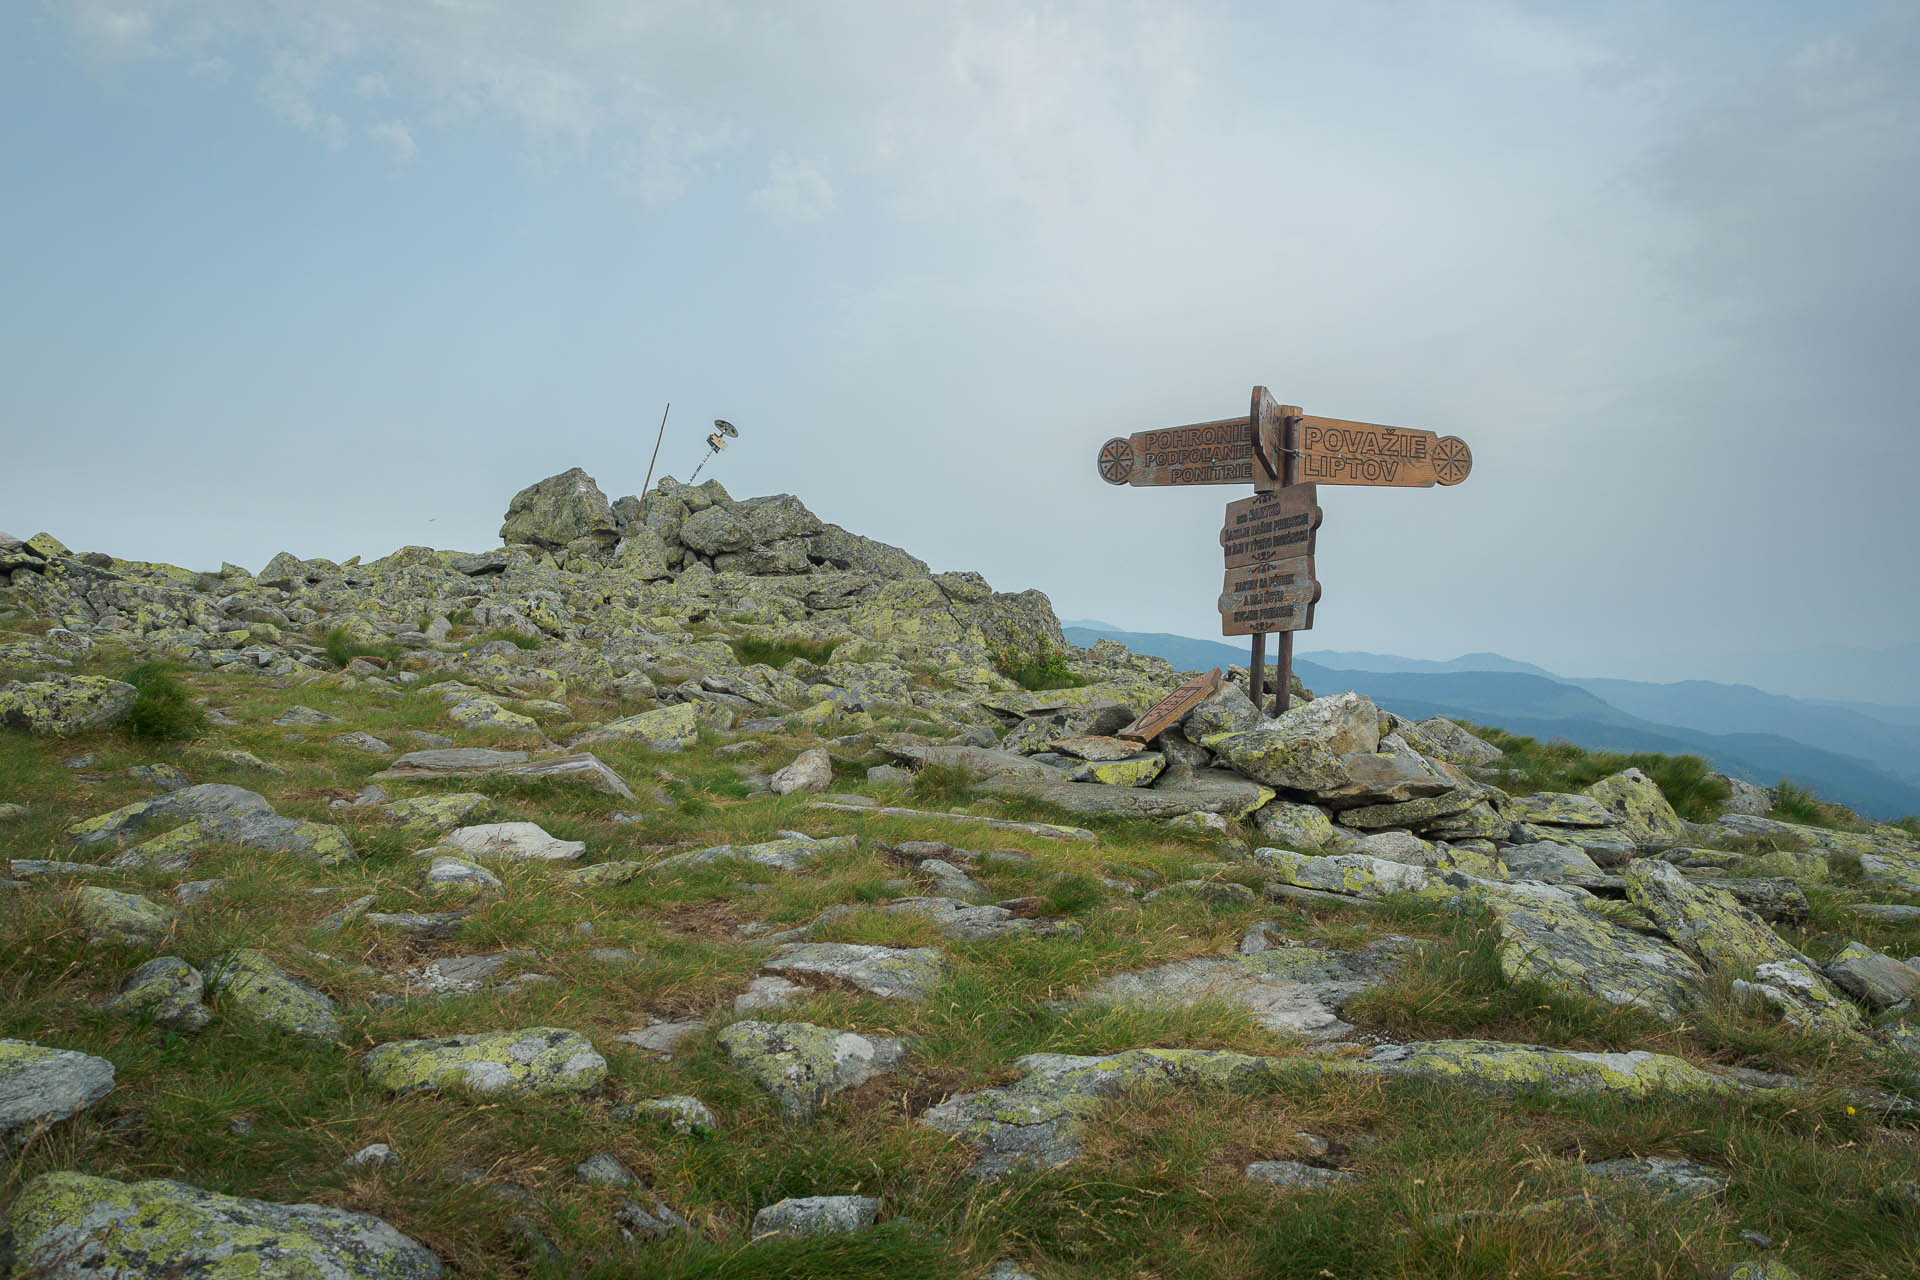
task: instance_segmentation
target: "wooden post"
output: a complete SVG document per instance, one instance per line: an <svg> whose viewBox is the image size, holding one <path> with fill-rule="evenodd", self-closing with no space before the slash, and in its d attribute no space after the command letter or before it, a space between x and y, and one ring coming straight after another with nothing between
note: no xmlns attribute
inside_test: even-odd
<svg viewBox="0 0 1920 1280"><path fill-rule="evenodd" d="M1278 634L1275 658L1275 686L1274 715L1283 715L1289 710L1294 640L1293 632L1285 631ZM1299 482L1299 453L1300 409L1296 406L1287 406L1281 411L1289 415L1284 418L1281 432L1284 450L1280 483L1283 488Z"/></svg>
<svg viewBox="0 0 1920 1280"><path fill-rule="evenodd" d="M1249 694L1256 709L1262 705L1265 650L1265 636L1262 632L1251 635L1250 683Z"/></svg>

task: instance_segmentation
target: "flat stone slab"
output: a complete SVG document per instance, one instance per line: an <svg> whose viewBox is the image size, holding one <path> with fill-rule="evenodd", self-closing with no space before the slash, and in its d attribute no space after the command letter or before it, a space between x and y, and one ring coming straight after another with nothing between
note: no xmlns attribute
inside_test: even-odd
<svg viewBox="0 0 1920 1280"><path fill-rule="evenodd" d="M636 799L629 785L593 753L587 752L529 760L526 752L469 748L411 751L373 777L377 780L397 780L492 776L523 780L576 782L593 790L629 801Z"/></svg>
<svg viewBox="0 0 1920 1280"><path fill-rule="evenodd" d="M1064 825L1010 820L977 815L918 810L895 806L852 805L823 801L810 803L809 808L845 813L949 821L1052 838L1096 842L1097 836L1087 829Z"/></svg>
<svg viewBox="0 0 1920 1280"><path fill-rule="evenodd" d="M731 1062L772 1095L788 1122L806 1122L816 1117L827 1099L897 1067L905 1058L905 1046L898 1038L866 1036L807 1023L743 1021L724 1027L716 1037Z"/></svg>
<svg viewBox="0 0 1920 1280"><path fill-rule="evenodd" d="M180 1182L159 1180L126 1183L69 1171L39 1176L22 1189L7 1214L20 1274L62 1280L96 1276L258 1276L309 1277L313 1280L435 1280L445 1274L438 1258L424 1246L372 1215L309 1204L288 1205L216 1194Z"/></svg>
<svg viewBox="0 0 1920 1280"><path fill-rule="evenodd" d="M815 840L801 835L749 845L723 845L669 856L646 868L650 872L693 866L703 866L734 859L781 871L797 871L827 854L851 851L857 847L857 838L849 836Z"/></svg>
<svg viewBox="0 0 1920 1280"><path fill-rule="evenodd" d="M1505 812L1513 821L1551 825L1585 827L1603 827L1615 825L1617 819L1604 805L1590 796L1568 793L1543 792L1510 797Z"/></svg>
<svg viewBox="0 0 1920 1280"><path fill-rule="evenodd" d="M1728 1176L1718 1170L1687 1160L1664 1157L1632 1157L1584 1164L1581 1169L1588 1175L1637 1183L1659 1198L1703 1198L1719 1194L1729 1184Z"/></svg>
<svg viewBox="0 0 1920 1280"><path fill-rule="evenodd" d="M761 967L779 973L806 973L841 980L878 997L924 1002L949 973L946 959L932 948L901 949L882 946L835 943L803 943L781 947Z"/></svg>
<svg viewBox="0 0 1920 1280"><path fill-rule="evenodd" d="M583 1035L569 1029L538 1027L515 1031L491 1032L385 1043L369 1051L362 1063L363 1072L375 1086L395 1092L430 1091L547 1095L583 1092L597 1087L606 1076L606 1061Z"/></svg>
<svg viewBox="0 0 1920 1280"><path fill-rule="evenodd" d="M1337 1016L1336 1007L1386 976L1406 939L1388 939L1362 951L1348 952L1301 947L1279 947L1250 954L1194 957L1103 978L1084 991L1085 999L1148 1007L1187 1007L1209 1000L1246 1007L1263 1028L1311 1041L1334 1041L1348 1038L1355 1029Z"/></svg>
<svg viewBox="0 0 1920 1280"><path fill-rule="evenodd" d="M130 804L105 814L70 825L67 834L82 845L125 841L156 824L172 819L197 820L198 828L183 847L217 844L309 857L328 865L352 859L356 853L344 833L335 826L282 817L274 813L263 796L228 784L199 784Z"/></svg>
<svg viewBox="0 0 1920 1280"><path fill-rule="evenodd" d="M0 1039L0 1150L22 1143L43 1129L67 1119L104 1098L114 1087L114 1067L107 1060L83 1053L11 1039Z"/></svg>
<svg viewBox="0 0 1920 1280"><path fill-rule="evenodd" d="M1084 1126L1112 1099L1196 1087L1264 1090L1293 1081L1334 1075L1420 1079L1506 1094L1535 1089L1569 1095L1604 1092L1632 1099L1668 1094L1721 1097L1740 1093L1742 1087L1675 1057L1645 1052L1591 1053L1463 1039L1381 1046L1362 1058L1256 1056L1222 1050L1142 1048L1096 1058L1034 1053L1015 1062L1026 1074L1010 1085L955 1095L921 1113L920 1124L969 1140L981 1154L974 1173L991 1180L1023 1167L1051 1167L1076 1159Z"/></svg>
<svg viewBox="0 0 1920 1280"><path fill-rule="evenodd" d="M1320 1190L1359 1181L1361 1177L1355 1172L1329 1169L1288 1160L1251 1161L1245 1168L1245 1175L1249 1181L1280 1188L1302 1190Z"/></svg>
<svg viewBox="0 0 1920 1280"><path fill-rule="evenodd" d="M442 843L474 859L499 859L515 861L536 860L556 861L578 859L585 851L585 842L559 840L533 822L504 822L465 827L448 833Z"/></svg>

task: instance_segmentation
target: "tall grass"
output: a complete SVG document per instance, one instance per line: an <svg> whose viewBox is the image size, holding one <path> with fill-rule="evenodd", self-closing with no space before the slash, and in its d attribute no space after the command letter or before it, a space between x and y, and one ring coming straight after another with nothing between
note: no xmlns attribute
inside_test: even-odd
<svg viewBox="0 0 1920 1280"><path fill-rule="evenodd" d="M139 694L129 714L126 727L135 737L150 741L169 741L193 738L204 730L207 722L203 710L192 701L188 689L179 681L171 664L159 661L148 661L130 668L119 677L135 688Z"/></svg>
<svg viewBox="0 0 1920 1280"><path fill-rule="evenodd" d="M1489 727L1471 726L1471 731L1503 751L1505 759L1490 768L1489 779L1506 789L1518 793L1541 791L1576 791L1629 768L1638 768L1650 776L1681 817L1694 822L1710 822L1723 815L1730 793L1727 783L1713 776L1710 764L1699 756L1589 750L1563 740L1546 742Z"/></svg>

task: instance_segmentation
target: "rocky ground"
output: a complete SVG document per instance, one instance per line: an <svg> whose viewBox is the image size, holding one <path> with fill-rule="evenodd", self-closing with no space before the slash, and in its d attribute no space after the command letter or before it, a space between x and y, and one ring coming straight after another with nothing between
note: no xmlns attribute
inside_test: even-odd
<svg viewBox="0 0 1920 1280"><path fill-rule="evenodd" d="M1352 693L1317 698L1274 720L1248 702L1240 674L1149 744L1115 735L1183 675L1111 644L1069 652L1049 605L821 523L790 496L735 502L715 483L610 502L577 470L518 494L492 553L405 549L370 565L293 558L208 575L0 536L0 1218L8 1274L383 1276L1888 1276L1920 1275L1920 1034L1908 1028L1920 955L1920 842L1837 811L1787 822L1758 795L1671 798L1637 769L1568 790L1521 789L1500 749L1447 721L1408 722Z"/></svg>

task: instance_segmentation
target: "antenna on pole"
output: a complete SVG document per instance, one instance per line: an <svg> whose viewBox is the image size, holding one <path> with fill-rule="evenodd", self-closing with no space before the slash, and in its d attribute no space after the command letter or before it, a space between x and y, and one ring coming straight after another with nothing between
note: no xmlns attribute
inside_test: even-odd
<svg viewBox="0 0 1920 1280"><path fill-rule="evenodd" d="M644 496L651 488L651 478L664 435L664 430L671 405L667 401L656 440L656 445L649 463L646 481L643 485L641 492L644 502Z"/></svg>
<svg viewBox="0 0 1920 1280"><path fill-rule="evenodd" d="M726 420L715 419L714 423L716 430L706 438L710 453L701 460L687 483L691 484L707 461L728 447L728 441L739 437L739 430Z"/></svg>

